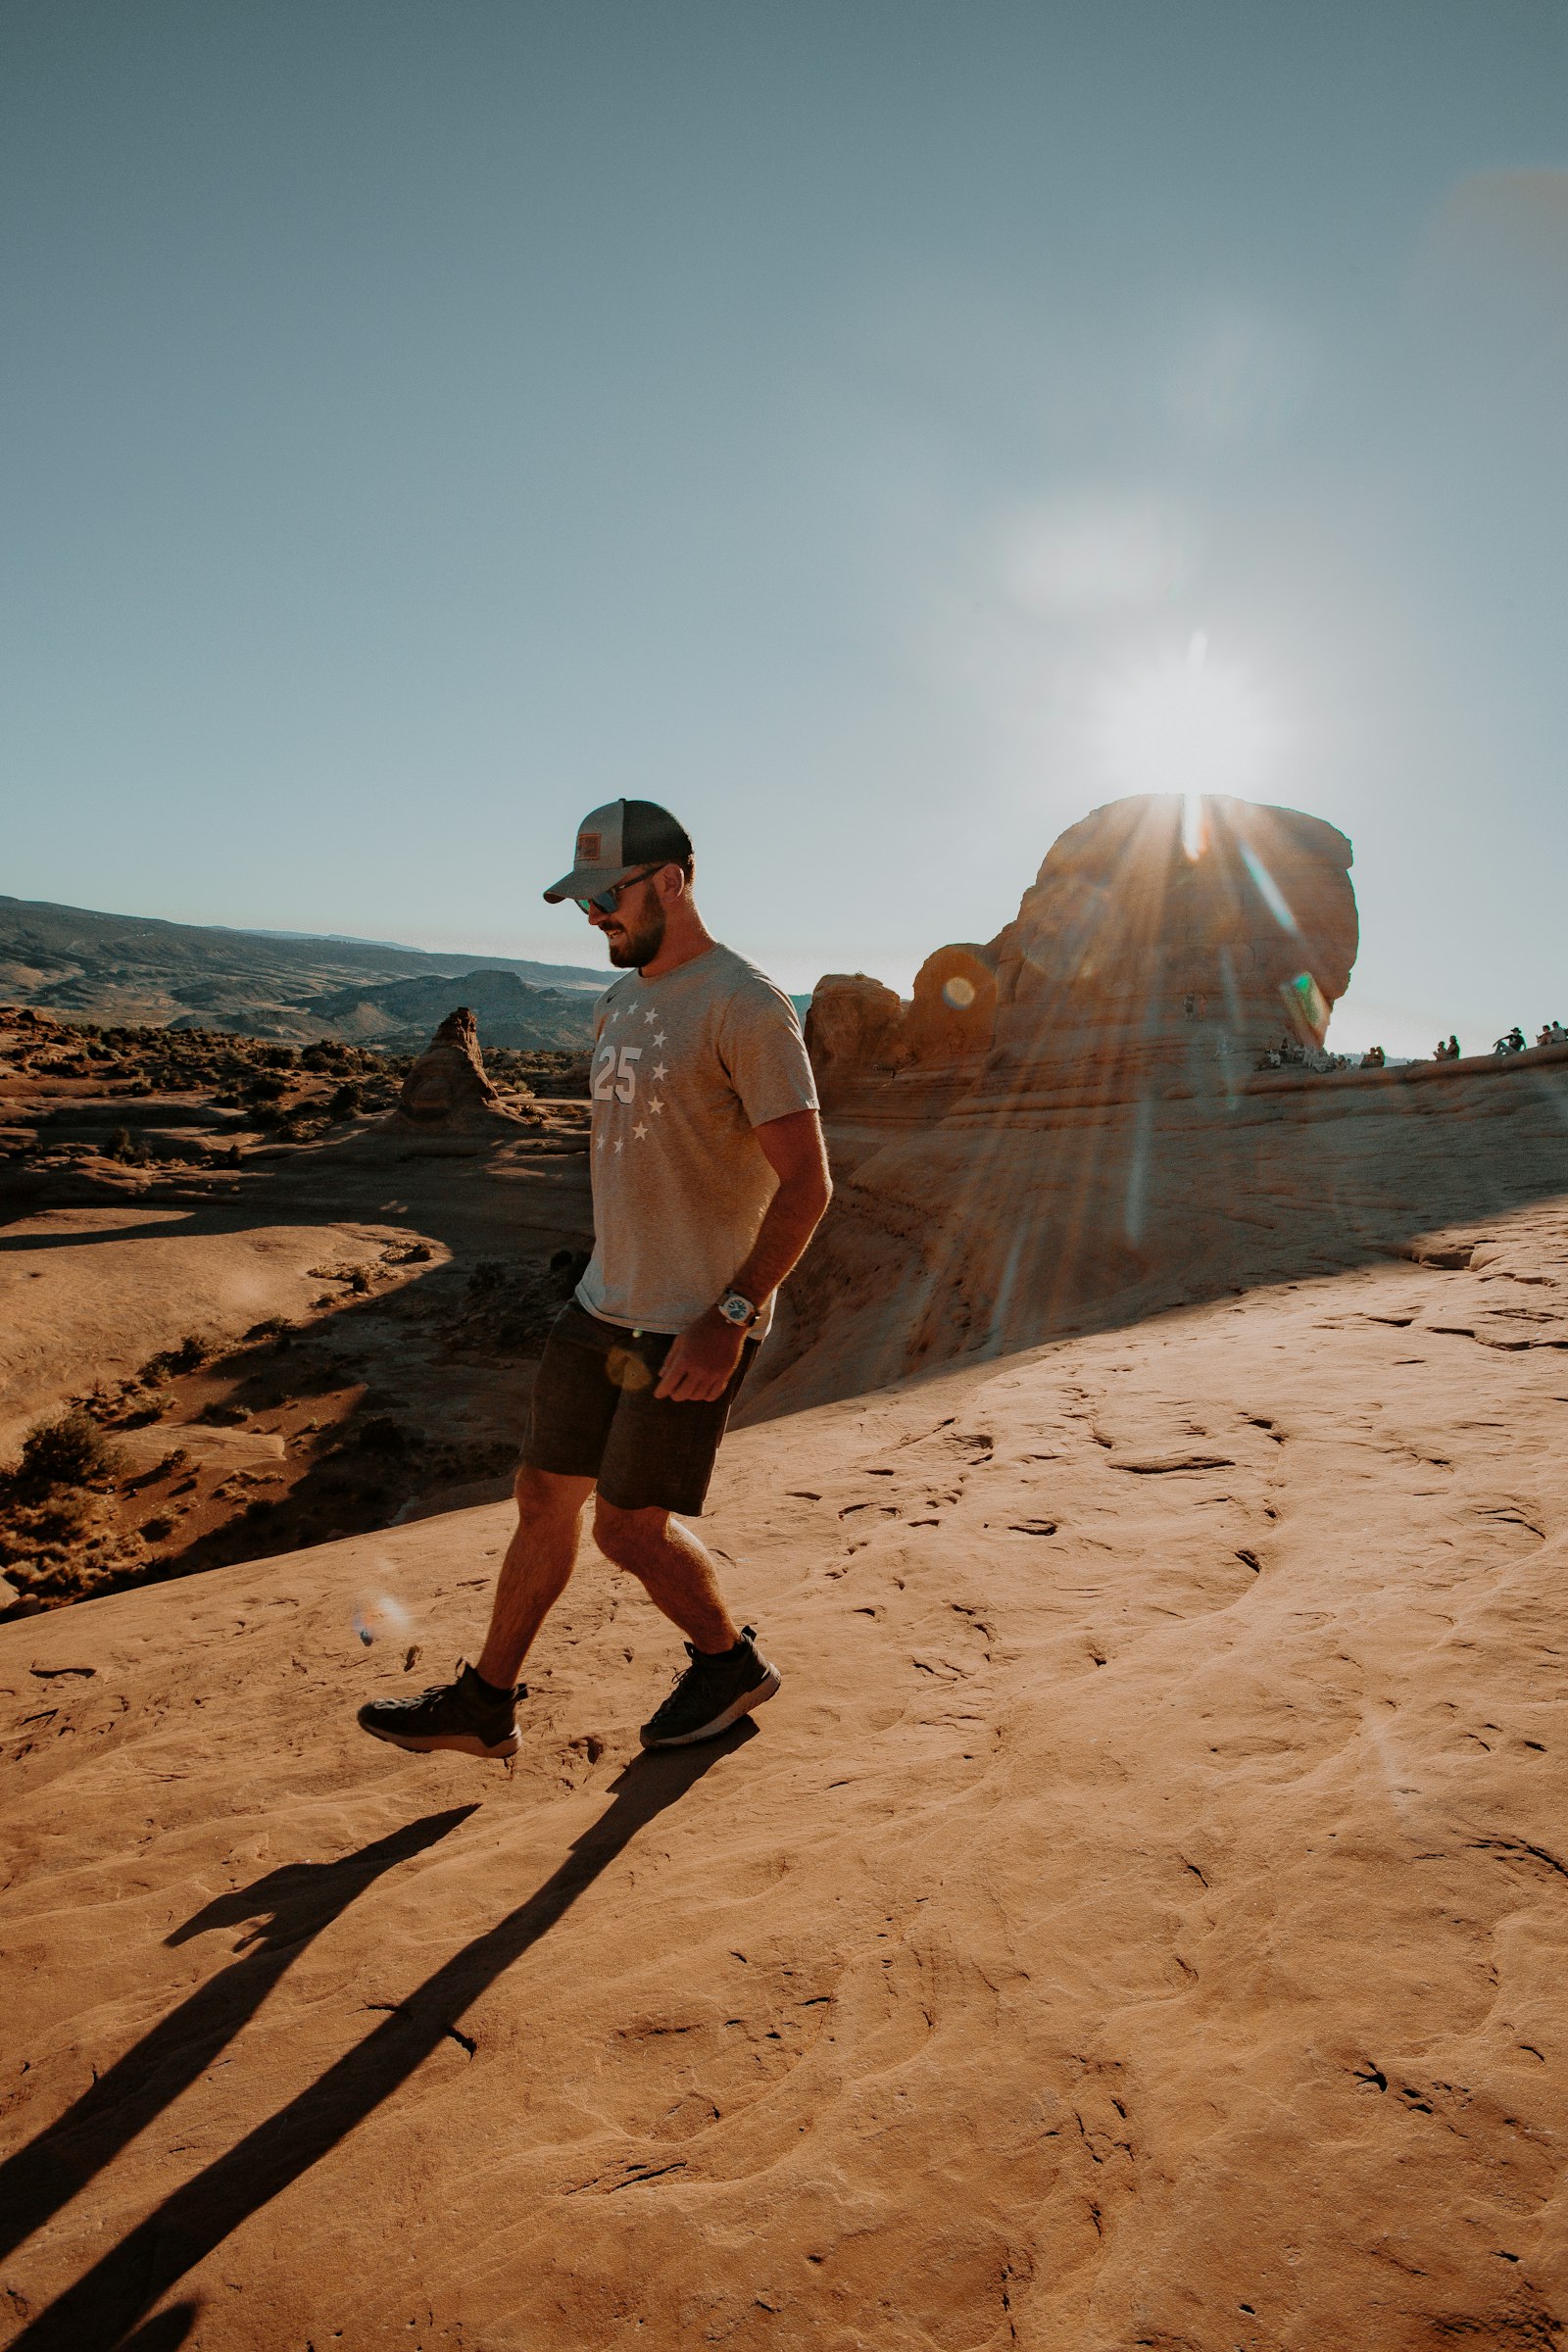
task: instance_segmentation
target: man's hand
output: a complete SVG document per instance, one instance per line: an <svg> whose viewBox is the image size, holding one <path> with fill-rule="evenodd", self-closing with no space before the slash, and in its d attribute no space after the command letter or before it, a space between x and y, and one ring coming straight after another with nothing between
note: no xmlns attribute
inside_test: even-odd
<svg viewBox="0 0 1568 2352"><path fill-rule="evenodd" d="M693 1324L676 1337L666 1356L655 1393L657 1397L680 1401L712 1401L721 1396L740 1361L747 1335L713 1308L708 1310Z"/></svg>

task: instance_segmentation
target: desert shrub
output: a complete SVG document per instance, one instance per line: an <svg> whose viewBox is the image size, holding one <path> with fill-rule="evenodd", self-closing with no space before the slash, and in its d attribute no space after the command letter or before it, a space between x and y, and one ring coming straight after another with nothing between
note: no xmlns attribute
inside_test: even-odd
<svg viewBox="0 0 1568 2352"><path fill-rule="evenodd" d="M29 1502L14 1500L0 1515L0 1566L8 1567L36 1560L40 1554L58 1556L82 1538L93 1517L94 1497L86 1489L68 1485L41 1498Z"/></svg>
<svg viewBox="0 0 1568 2352"><path fill-rule="evenodd" d="M146 1541L156 1543L163 1542L173 1532L175 1521L170 1513L158 1513L144 1522L140 1532Z"/></svg>
<svg viewBox="0 0 1568 2352"><path fill-rule="evenodd" d="M145 1383L196 1370L214 1353L214 1343L198 1334L187 1334L174 1348L156 1353L140 1368L139 1378Z"/></svg>
<svg viewBox="0 0 1568 2352"><path fill-rule="evenodd" d="M15 1492L24 1498L47 1495L62 1488L77 1488L111 1476L119 1466L119 1453L95 1422L77 1407L54 1419L37 1424L27 1433L14 1479Z"/></svg>

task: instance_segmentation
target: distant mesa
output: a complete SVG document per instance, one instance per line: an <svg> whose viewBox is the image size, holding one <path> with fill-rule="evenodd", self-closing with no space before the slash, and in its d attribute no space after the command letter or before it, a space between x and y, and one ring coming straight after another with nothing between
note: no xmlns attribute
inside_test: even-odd
<svg viewBox="0 0 1568 2352"><path fill-rule="evenodd" d="M1359 943L1349 841L1332 825L1302 812L1213 796L1191 810L1178 796L1126 798L1098 809L1059 836L1023 897L1017 917L988 944L952 944L926 958L907 1004L867 975L828 975L818 984L808 1018L808 1042L826 1100L881 1075L1039 1069L1062 1080L1111 1068L1130 1081L1200 1062L1248 1067L1285 1033L1320 1046L1335 1001L1346 992Z"/></svg>
<svg viewBox="0 0 1568 2352"><path fill-rule="evenodd" d="M48 1009L70 1020L105 1025L206 1029L241 1037L304 1044L325 1037L396 1052L417 1051L438 1021L462 1003L476 1010L491 1044L528 1052L587 1048L602 975L587 968L493 957L476 971L472 959L332 936L252 933L109 913L0 896L0 995L19 1004Z"/></svg>
<svg viewBox="0 0 1568 2352"><path fill-rule="evenodd" d="M583 1050L591 1044L594 998L585 991L545 990L524 982L514 971L487 967L453 976L421 976L328 992L308 1000L307 1011L324 1032L349 1042L406 1052L458 1008L457 998L481 1025L490 1047L523 1051Z"/></svg>

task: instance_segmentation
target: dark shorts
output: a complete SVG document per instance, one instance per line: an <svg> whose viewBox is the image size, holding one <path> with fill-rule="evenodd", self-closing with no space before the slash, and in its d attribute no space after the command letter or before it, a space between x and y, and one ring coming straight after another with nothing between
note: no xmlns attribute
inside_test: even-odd
<svg viewBox="0 0 1568 2352"><path fill-rule="evenodd" d="M604 1499L621 1509L658 1508L700 1516L729 1413L758 1347L748 1340L735 1374L720 1398L710 1402L655 1398L654 1390L673 1337L633 1331L599 1320L573 1301L564 1307L551 1329L536 1377L520 1463L546 1472L594 1479Z"/></svg>

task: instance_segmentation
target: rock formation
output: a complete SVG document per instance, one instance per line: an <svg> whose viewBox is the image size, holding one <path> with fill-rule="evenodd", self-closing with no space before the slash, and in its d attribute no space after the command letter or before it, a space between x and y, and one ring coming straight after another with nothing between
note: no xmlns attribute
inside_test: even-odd
<svg viewBox="0 0 1568 2352"><path fill-rule="evenodd" d="M404 1083L389 1127L411 1127L424 1135L480 1134L518 1123L505 1107L484 1067L474 1017L469 1007L458 1007L442 1021L426 1051L417 1058Z"/></svg>
<svg viewBox="0 0 1568 2352"><path fill-rule="evenodd" d="M818 982L805 1020L806 1041L820 1087L833 1088L840 1080L874 1071L890 1071L899 1066L905 1008L895 990L863 974L829 974Z"/></svg>
<svg viewBox="0 0 1568 2352"><path fill-rule="evenodd" d="M1161 1069L1250 1069L1262 1049L1289 1031L1304 1043L1320 1044L1333 1004L1348 986L1358 938L1348 841L1331 825L1300 812L1216 797L1203 800L1195 829L1178 796L1122 799L1093 812L1058 838L1023 897L1017 917L989 944L941 948L922 967L907 1007L866 976L824 978L813 999L807 1036L830 1101L856 1080L901 1072L1026 1071L1115 1070L1128 1078Z"/></svg>
<svg viewBox="0 0 1568 2352"><path fill-rule="evenodd" d="M1059 837L1023 899L1017 918L991 944L999 974L998 1053L1011 1062L1062 1061L1111 1054L1156 1064L1185 1058L1194 1022L1226 1042L1247 1067L1287 1027L1304 1042L1320 1044L1334 1003L1348 986L1359 940L1348 840L1326 822L1297 811L1216 797L1202 802L1197 832L1185 827L1179 797L1121 800L1096 811Z"/></svg>
<svg viewBox="0 0 1568 2352"><path fill-rule="evenodd" d="M1133 1320L1195 1299L1403 1247L1414 1204L1467 1214L1557 1189L1568 1096L1568 1046L1540 1048L1524 1087L1506 1077L1518 1060L1327 1071L1259 1067L1286 1028L1315 1046L1348 983L1358 941L1348 841L1332 827L1302 813L1215 799L1184 840L1180 801L1127 800L1092 813L1054 844L1010 924L991 944L944 948L925 962L907 1006L867 977L824 981L808 1020L835 1177L835 1200L803 1265L791 1279L744 1409L766 1414L876 1389L969 1354L1010 1353L1107 1320ZM1484 1121L1488 1150L1464 1160L1461 1195L1450 1195L1455 1130Z"/></svg>

